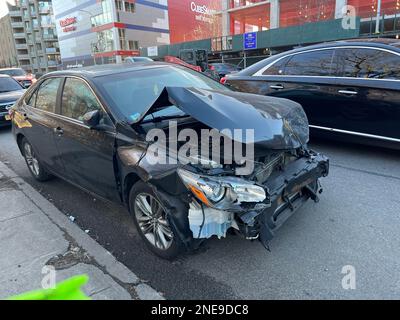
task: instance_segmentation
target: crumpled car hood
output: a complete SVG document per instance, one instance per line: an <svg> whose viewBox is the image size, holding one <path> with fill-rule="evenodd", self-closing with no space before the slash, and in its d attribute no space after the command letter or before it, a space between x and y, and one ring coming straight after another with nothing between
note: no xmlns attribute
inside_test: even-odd
<svg viewBox="0 0 400 320"><path fill-rule="evenodd" d="M309 126L306 114L300 104L286 99L229 91L218 91L193 88L173 87L166 87L158 99L136 123L140 123L148 115L172 105L177 107L184 112L209 127L221 131L225 129L233 130L241 129L244 135L233 137L235 141L246 143L246 129L254 129L254 144L267 148L283 150L295 149L307 144L309 140Z"/></svg>

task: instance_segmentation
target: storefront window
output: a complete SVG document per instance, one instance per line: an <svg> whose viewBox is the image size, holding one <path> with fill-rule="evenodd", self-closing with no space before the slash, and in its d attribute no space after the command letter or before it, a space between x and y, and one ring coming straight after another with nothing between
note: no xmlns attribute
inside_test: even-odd
<svg viewBox="0 0 400 320"><path fill-rule="evenodd" d="M377 15L378 5L378 0L348 0L348 5L354 6L356 9L356 15L362 18L367 18L372 17ZM381 15L392 15L396 13L400 13L400 0L382 0L381 5Z"/></svg>
<svg viewBox="0 0 400 320"><path fill-rule="evenodd" d="M241 34L251 32L264 31L270 29L270 3L261 5L247 8L231 12L230 17L230 21L231 25L230 27L232 35L237 34ZM233 5L234 4L243 3L244 1L234 1ZM253 1L256 2L261 2L259 1ZM246 3L250 1L245 1Z"/></svg>
<svg viewBox="0 0 400 320"><path fill-rule="evenodd" d="M230 0L230 8L236 8L250 5L255 4L262 2L267 2L264 0Z"/></svg>
<svg viewBox="0 0 400 320"><path fill-rule="evenodd" d="M335 15L336 0L301 0L297 1L289 0L280 0L280 27L286 27L300 25L307 23L314 22L329 20L334 19Z"/></svg>

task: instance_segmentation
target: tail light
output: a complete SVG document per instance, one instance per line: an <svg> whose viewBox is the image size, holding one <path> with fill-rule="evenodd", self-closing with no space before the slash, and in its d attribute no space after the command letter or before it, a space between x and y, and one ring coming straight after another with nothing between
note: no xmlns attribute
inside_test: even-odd
<svg viewBox="0 0 400 320"><path fill-rule="evenodd" d="M213 65L209 66L209 68L211 71L215 71L215 66L211 66Z"/></svg>
<svg viewBox="0 0 400 320"><path fill-rule="evenodd" d="M227 81L227 77L223 77L220 79L220 83L224 85L225 85Z"/></svg>

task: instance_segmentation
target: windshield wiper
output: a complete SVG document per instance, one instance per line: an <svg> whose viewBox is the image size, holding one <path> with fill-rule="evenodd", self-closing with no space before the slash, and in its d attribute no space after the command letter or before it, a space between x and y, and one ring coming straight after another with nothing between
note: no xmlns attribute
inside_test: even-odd
<svg viewBox="0 0 400 320"><path fill-rule="evenodd" d="M174 116L162 116L156 117L149 119L145 120L141 122L142 124L154 122L155 123L163 122L163 121L179 119L189 118L192 116L188 115L176 115Z"/></svg>

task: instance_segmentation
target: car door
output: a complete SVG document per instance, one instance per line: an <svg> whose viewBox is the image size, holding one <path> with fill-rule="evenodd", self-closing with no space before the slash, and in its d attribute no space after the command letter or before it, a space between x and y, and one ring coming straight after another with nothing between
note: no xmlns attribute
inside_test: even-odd
<svg viewBox="0 0 400 320"><path fill-rule="evenodd" d="M326 126L333 113L332 108L334 104L331 97L334 97L335 93L332 87L334 80L332 77L333 69L334 49L328 48L326 49L317 49L289 55L282 58L266 69L257 74L258 79L262 80L263 91L268 95L277 97L290 99L301 104L307 115L311 125L320 126Z"/></svg>
<svg viewBox="0 0 400 320"><path fill-rule="evenodd" d="M114 171L114 156L115 130L114 125L101 105L95 94L88 84L80 78L66 77L61 96L60 121L58 125L55 129L55 140L69 180L81 187L100 196L110 200L118 200L119 196ZM102 112L102 129L90 128L83 123L82 119L86 113L94 110L98 110Z"/></svg>
<svg viewBox="0 0 400 320"><path fill-rule="evenodd" d="M345 47L336 49L335 57L337 68L336 74L337 78L336 90L336 117L330 128L346 131L350 134L372 136L384 139L400 139L400 53L392 52L388 49L368 47Z"/></svg>
<svg viewBox="0 0 400 320"><path fill-rule="evenodd" d="M60 91L62 78L57 77L44 80L24 104L23 110L24 114L22 115L25 119L28 125L23 128L25 136L34 148L36 154L44 166L55 173L62 173L64 169L54 140L54 128L59 125L59 120L56 114Z"/></svg>

